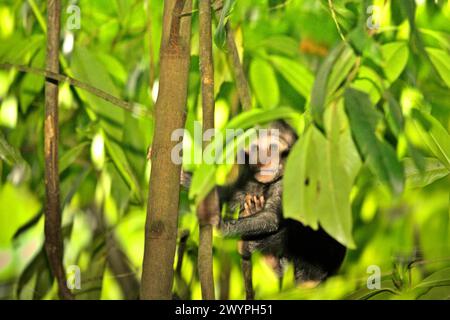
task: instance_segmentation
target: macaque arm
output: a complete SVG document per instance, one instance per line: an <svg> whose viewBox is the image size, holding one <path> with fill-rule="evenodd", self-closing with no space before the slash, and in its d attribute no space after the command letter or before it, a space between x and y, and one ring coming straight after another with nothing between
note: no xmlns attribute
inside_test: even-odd
<svg viewBox="0 0 450 320"><path fill-rule="evenodd" d="M279 227L280 221L279 215L275 212L268 210L264 210L256 214L248 217L244 217L237 220L222 221L220 228L223 235L231 237L236 236L256 236L273 232L277 231Z"/></svg>
<svg viewBox="0 0 450 320"><path fill-rule="evenodd" d="M244 217L241 216L238 220L223 221L220 226L223 236L256 236L274 232L278 230L282 216L281 209L281 182L278 182L273 185L268 197L265 201L263 209L259 212L250 216Z"/></svg>

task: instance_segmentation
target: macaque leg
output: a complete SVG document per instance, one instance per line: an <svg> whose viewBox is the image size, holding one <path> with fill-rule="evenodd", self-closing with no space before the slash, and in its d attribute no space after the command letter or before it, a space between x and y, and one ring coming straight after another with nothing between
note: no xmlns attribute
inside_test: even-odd
<svg viewBox="0 0 450 320"><path fill-rule="evenodd" d="M241 264L243 273L245 289L246 293L246 300L254 300L254 295L252 279L252 266L251 255L247 256L249 257L243 256L242 257Z"/></svg>
<svg viewBox="0 0 450 320"><path fill-rule="evenodd" d="M238 250L241 255L241 265L244 279L244 283L246 295L246 300L254 300L254 294L252 278L252 270L251 251L249 247L249 242L241 240L238 243ZM247 195L245 199L244 210L241 214L243 217L247 217L258 212L263 209L264 203L264 197L259 197L255 196Z"/></svg>
<svg viewBox="0 0 450 320"><path fill-rule="evenodd" d="M252 279L252 268L251 253L248 241L239 240L238 245L238 251L241 256L241 265L244 281L245 290L246 294L246 300L254 300L254 295Z"/></svg>

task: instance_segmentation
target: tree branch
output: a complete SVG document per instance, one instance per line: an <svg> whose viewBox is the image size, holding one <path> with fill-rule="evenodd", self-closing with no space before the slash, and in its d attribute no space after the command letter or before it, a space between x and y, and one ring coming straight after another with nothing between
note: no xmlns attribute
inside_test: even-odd
<svg viewBox="0 0 450 320"><path fill-rule="evenodd" d="M4 69L7 70L12 69L16 69L21 72L34 74L44 76L47 80L51 80L54 82L65 82L70 84L70 85L86 91L100 98L125 110L133 113L140 116L152 116L152 113L146 110L141 106L135 103L131 103L120 99L102 90L83 82L65 75L47 70L27 66L21 65L17 65L8 63L0 64L0 69Z"/></svg>

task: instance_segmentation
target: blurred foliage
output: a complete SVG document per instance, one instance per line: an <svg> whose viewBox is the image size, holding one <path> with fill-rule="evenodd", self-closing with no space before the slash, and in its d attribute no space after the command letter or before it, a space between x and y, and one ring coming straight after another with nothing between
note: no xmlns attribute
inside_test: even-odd
<svg viewBox="0 0 450 320"><path fill-rule="evenodd" d="M443 0L266 0L224 0L225 11L215 21L215 58L216 127L249 129L257 124L283 118L299 132L300 139L293 149L286 167L283 203L285 214L315 228L320 224L336 239L351 248L339 273L315 289L295 288L291 270L287 270L281 291L275 275L259 255L254 258L254 283L257 298L292 299L450 299L450 212L449 207L450 173L450 4ZM98 97L64 83L60 85L60 170L66 267L76 265L81 269L81 289L73 291L81 299L120 299L128 295L121 279L140 278L143 254L146 199L150 167L146 159L147 147L151 145L154 125L152 117L126 111ZM0 299L56 299L56 285L51 277L43 249L44 158L43 153L44 79L39 75L1 68L0 76ZM122 99L132 101L152 113L158 90L158 66L163 0L64 0L63 4L61 72ZM0 62L43 68L45 58L46 6L43 0L3 0L0 5ZM190 231L177 255L174 291L179 298L200 299L201 295L196 268L198 231L194 205L216 184L223 184L233 167L224 165L189 164L185 161L185 169L195 171L191 192L182 191L179 231ZM223 239L218 233L214 238L214 269L218 292L222 298L243 299L244 291L235 239ZM189 133L184 142L184 156L194 155L201 150L201 143L193 139L196 121L201 119L198 55L198 15L193 10L192 53L186 127ZM227 20L233 27L253 95L253 109L247 112L240 111L232 73L226 57L225 36ZM381 288L373 290L367 289L370 265L381 269ZM124 273L111 258L111 247L120 249L122 262L130 271ZM80 8L80 29L69 29L74 13L68 9L72 4Z"/></svg>

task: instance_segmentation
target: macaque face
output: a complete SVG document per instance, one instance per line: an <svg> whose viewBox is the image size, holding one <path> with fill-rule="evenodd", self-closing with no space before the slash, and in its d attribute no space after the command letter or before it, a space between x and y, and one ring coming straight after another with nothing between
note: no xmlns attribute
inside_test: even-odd
<svg viewBox="0 0 450 320"><path fill-rule="evenodd" d="M276 131L269 130L269 134L260 136L252 142L248 150L248 156L250 168L254 174L254 178L259 182L264 183L271 183L283 175L285 161L290 147L287 141Z"/></svg>

